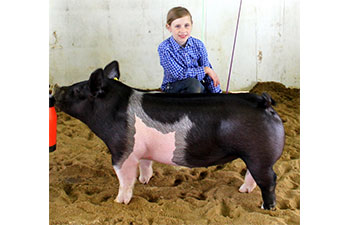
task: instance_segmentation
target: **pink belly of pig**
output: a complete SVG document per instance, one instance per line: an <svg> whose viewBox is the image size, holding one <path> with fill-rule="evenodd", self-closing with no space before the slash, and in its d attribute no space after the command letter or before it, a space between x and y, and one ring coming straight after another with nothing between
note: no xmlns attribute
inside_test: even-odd
<svg viewBox="0 0 350 225"><path fill-rule="evenodd" d="M133 151L130 156L139 159L147 159L156 161L165 164L176 165L172 160L174 152L176 148L175 143L175 132L170 132L165 134L152 127L148 127L140 118L136 116L135 125L134 146Z"/></svg>

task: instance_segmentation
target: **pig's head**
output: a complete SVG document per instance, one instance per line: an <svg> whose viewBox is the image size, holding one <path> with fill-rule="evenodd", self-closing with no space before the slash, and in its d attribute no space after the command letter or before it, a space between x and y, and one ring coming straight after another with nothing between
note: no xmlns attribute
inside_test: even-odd
<svg viewBox="0 0 350 225"><path fill-rule="evenodd" d="M60 87L56 86L54 89L54 95L56 102L56 106L63 111L68 114L86 123L89 118L93 117L97 110L102 107L104 101L111 95L113 95L113 90L112 85L119 82L113 81L114 77L115 78L119 79L120 76L118 62L114 61L109 64L103 69L98 69L93 72L90 76L89 80L76 83L70 86Z"/></svg>

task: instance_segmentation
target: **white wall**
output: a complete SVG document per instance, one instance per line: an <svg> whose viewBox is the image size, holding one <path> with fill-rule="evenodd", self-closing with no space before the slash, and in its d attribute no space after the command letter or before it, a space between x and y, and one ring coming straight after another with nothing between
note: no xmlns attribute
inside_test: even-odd
<svg viewBox="0 0 350 225"><path fill-rule="evenodd" d="M166 15L170 8L181 5L189 9L194 20L192 35L200 39L205 43L209 56L210 61L220 78L222 90L226 89L229 67L232 51L234 34L239 6L239 0L167 0L61 0L50 0L50 29L50 83L57 83L61 85L67 85L83 80L87 80L92 71L105 65L115 59L119 61L122 81L133 87L150 89L159 88L163 77L163 70L159 63L157 48L162 41L171 35L165 28ZM299 53L299 0L243 0L234 60L230 84L230 91L248 90L259 81L278 81L289 87L299 87L300 66Z"/></svg>

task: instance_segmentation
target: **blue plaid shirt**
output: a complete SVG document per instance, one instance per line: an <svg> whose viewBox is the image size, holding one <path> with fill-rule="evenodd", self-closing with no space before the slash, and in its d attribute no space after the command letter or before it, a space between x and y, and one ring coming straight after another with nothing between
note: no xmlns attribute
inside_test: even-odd
<svg viewBox="0 0 350 225"><path fill-rule="evenodd" d="M164 92L167 84L180 80L190 78L195 78L202 82L202 83L209 92L214 93L222 93L220 85L214 86L213 81L209 76L205 74L204 67L212 67L209 61L206 49L203 43L199 40L193 37L189 37L185 47L181 47L174 39L172 36L160 44L158 48L158 52L160 57L160 63L164 69L164 76L161 88Z"/></svg>

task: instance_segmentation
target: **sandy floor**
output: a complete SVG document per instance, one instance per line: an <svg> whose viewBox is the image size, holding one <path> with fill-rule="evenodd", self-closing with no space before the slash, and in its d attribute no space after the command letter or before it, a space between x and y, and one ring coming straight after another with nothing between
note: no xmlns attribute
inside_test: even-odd
<svg viewBox="0 0 350 225"><path fill-rule="evenodd" d="M154 224L255 224L299 224L300 212L300 148L299 89L289 89L278 83L269 82L257 84L251 91L257 93L267 92L279 103L275 108L284 122L286 134L286 142L283 155L273 168L278 176L276 189L277 211L266 211L259 208L262 202L260 189L257 187L251 194L239 193L238 189L243 182L245 171L245 164L239 159L227 164L205 168L187 169L154 163L154 175L149 184L145 185L136 182L134 190L134 196L129 205L119 204L114 202L118 192L118 181L112 167L110 155L105 144L89 130L86 125L62 112L58 112L57 137L57 150L50 154L49 188L50 198L50 224Z"/></svg>

